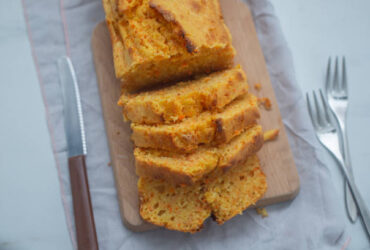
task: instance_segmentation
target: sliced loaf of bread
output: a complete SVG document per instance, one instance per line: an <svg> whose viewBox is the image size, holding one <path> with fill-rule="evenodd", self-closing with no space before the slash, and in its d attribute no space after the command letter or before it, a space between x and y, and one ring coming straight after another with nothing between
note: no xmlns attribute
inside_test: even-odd
<svg viewBox="0 0 370 250"><path fill-rule="evenodd" d="M138 183L138 187L140 199L140 214L143 219L153 224L165 227L168 229L193 233L199 231L202 227L204 222L212 212L212 217L220 224L222 224L258 201L263 195L267 188L266 178L261 169L259 161L256 155L252 155L244 162L235 166L235 167L225 173L220 169L213 172L206 178L202 181L190 186L179 186L173 185L165 181L147 177L140 177Z"/></svg>
<svg viewBox="0 0 370 250"><path fill-rule="evenodd" d="M158 226L162 226L168 229L193 233L199 231L202 227L204 221L210 216L211 210L207 203L203 202L201 194L203 186L200 183L190 186L177 187L170 184L163 180L154 179L149 177L140 177L138 183L138 188L140 200L140 214L143 219Z"/></svg>
<svg viewBox="0 0 370 250"><path fill-rule="evenodd" d="M163 149L163 150L187 153L195 150L199 144L210 144L217 145L228 142L233 138L238 135L257 120L260 116L256 97L251 94L246 94L238 98L228 105L225 108L221 113L206 111L195 117L187 118L182 122L173 124L151 125L145 125L134 123L130 124L133 132L131 137L136 147Z"/></svg>
<svg viewBox="0 0 370 250"><path fill-rule="evenodd" d="M267 185L266 178L261 169L259 160L257 156L255 155L249 157L245 163L239 164L225 173L221 174L216 171L211 174L205 181L204 198L211 208L213 217L219 224L223 224L224 222L241 213L248 207L255 204L264 194L267 189Z"/></svg>
<svg viewBox="0 0 370 250"><path fill-rule="evenodd" d="M220 110L240 95L247 93L248 87L245 74L239 65L231 69L225 70L201 77L197 79L178 83L172 86L150 91L141 92L137 94L132 94L123 88L118 104L123 107L123 114L125 119L136 123L145 124L153 124L174 123L182 121L184 118L196 116L207 110Z"/></svg>
<svg viewBox="0 0 370 250"><path fill-rule="evenodd" d="M219 145L218 147L202 146L193 152L185 154L155 149L135 148L134 152L136 168L136 172L138 176L146 176L159 179L163 179L174 184L185 184L190 185L201 179L217 167L225 170L226 169L245 160L248 156L257 152L263 146L263 135L261 125L254 125L245 131L226 144Z"/></svg>

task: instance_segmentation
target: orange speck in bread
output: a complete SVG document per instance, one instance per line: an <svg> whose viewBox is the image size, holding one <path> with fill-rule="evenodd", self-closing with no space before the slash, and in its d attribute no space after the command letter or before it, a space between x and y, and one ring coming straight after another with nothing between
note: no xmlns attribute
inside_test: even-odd
<svg viewBox="0 0 370 250"><path fill-rule="evenodd" d="M198 184L192 186L176 187L162 180L153 179L148 177L141 177L138 182L138 188L140 199L140 214L143 219L155 225L166 227L167 229L193 233L199 231L202 227L203 223L210 215L211 211L207 203L202 202L200 194L202 190L202 186ZM148 195L153 192L153 196ZM175 210L171 208L175 206Z"/></svg>
<svg viewBox="0 0 370 250"><path fill-rule="evenodd" d="M221 110L236 98L248 92L248 87L245 74L239 65L231 69L214 73L207 76L201 76L191 81L180 82L174 85L160 89L133 94L125 88L122 89L122 93L117 105L123 106L123 112L125 119L137 123L151 124L172 123L180 122L183 117L194 117L205 111Z"/></svg>
<svg viewBox="0 0 370 250"><path fill-rule="evenodd" d="M253 125L245 130L244 132L234 138L228 144L222 144L216 147L205 146L201 146L192 153L179 153L155 149L135 148L134 152L136 167L136 173L140 176L147 176L149 177L163 179L170 183L191 185L200 180L206 175L218 167L223 169L227 169L245 160L248 156L257 152L263 146L263 137L261 125Z"/></svg>
<svg viewBox="0 0 370 250"><path fill-rule="evenodd" d="M229 68L232 64L235 52L231 42L231 36L223 20L218 0L209 0L201 2L202 7L196 15L184 15L184 11L192 11L189 0L174 1L146 0L129 1L125 0L102 0L106 15L106 19L111 37L116 77L122 78L127 89L136 90L146 87L184 79L190 76ZM137 53L133 54L128 53L128 48L135 48ZM209 32L210 28L214 28L213 32ZM187 67L181 67L186 63Z"/></svg>
<svg viewBox="0 0 370 250"><path fill-rule="evenodd" d="M103 0L107 26L109 31L112 45L115 74L122 82L121 95L117 104L123 107L123 119L131 121L132 139L135 145L134 153L136 170L139 180L137 184L140 203L140 215L144 220L167 229L193 233L201 229L205 220L211 215L218 223L222 224L259 200L267 189L266 178L262 171L256 154L262 146L265 140L276 138L278 132L268 131L264 134L261 126L256 123L260 115L258 106L262 105L266 109L271 109L271 101L267 98L258 98L248 92L247 78L239 65L232 67L235 53L231 40L231 36L224 22L218 0ZM258 82L253 88L260 90L261 86Z"/></svg>
<svg viewBox="0 0 370 250"><path fill-rule="evenodd" d="M205 181L201 181L189 186L174 186L167 182L147 177L140 177L138 183L138 187L140 199L140 214L143 219L156 225L165 227L172 230L194 233L201 229L205 220L212 214L214 219L220 224L243 212L248 207L255 204L263 195L267 188L266 178L261 169L257 156L253 155L247 159L244 163L239 164L229 171L225 173L221 170L212 172ZM153 196L148 195L154 192Z"/></svg>
<svg viewBox="0 0 370 250"><path fill-rule="evenodd" d="M206 202L210 205L214 219L220 224L222 224L228 220L241 213L248 207L255 204L263 196L267 189L267 185L266 178L260 167L259 158L255 155L248 158L245 162L234 167L224 174L217 173L217 170L214 174L219 177L213 177L210 183L206 185L204 195Z"/></svg>
<svg viewBox="0 0 370 250"><path fill-rule="evenodd" d="M179 123L171 124L147 125L143 124L131 123L131 128L133 133L131 137L136 147L163 149L163 150L187 153L191 152L197 149L200 144L212 144L216 145L229 142L234 137L238 135L242 132L249 126L255 123L260 116L256 97L250 94L245 94L226 106L222 112L218 113L217 111L211 112L207 111L202 113L198 116L182 119L184 117L178 117L183 121Z"/></svg>

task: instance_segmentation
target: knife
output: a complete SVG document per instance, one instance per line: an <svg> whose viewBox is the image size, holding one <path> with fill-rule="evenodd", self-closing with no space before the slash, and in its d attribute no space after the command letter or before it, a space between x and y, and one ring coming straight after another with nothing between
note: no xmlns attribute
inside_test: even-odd
<svg viewBox="0 0 370 250"><path fill-rule="evenodd" d="M87 152L84 124L78 85L74 69L71 60L67 57L63 56L57 61L64 102L64 121L67 145L68 146L69 170L72 194L74 213L78 250L98 250L98 245L97 238L88 182L85 160L85 156Z"/></svg>

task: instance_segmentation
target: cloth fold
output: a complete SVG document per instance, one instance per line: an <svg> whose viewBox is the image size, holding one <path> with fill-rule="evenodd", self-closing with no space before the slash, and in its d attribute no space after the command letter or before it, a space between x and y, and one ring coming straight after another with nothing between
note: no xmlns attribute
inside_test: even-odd
<svg viewBox="0 0 370 250"><path fill-rule="evenodd" d="M347 238L344 226L344 214L336 208L342 204L337 198L330 177L329 169L323 164L322 150L319 146L309 119L301 92L295 80L292 58L272 6L268 0L250 0L246 1L252 11L257 31L277 98L301 181L301 189L299 195L292 201L266 207L270 216L263 219L252 209L226 223L222 226L217 226L210 219L206 222L203 231L193 235L161 229L143 233L134 233L124 227L121 220L112 170L109 166L110 160L90 43L92 32L96 24L105 19L100 0L40 0L24 2L26 16L36 66L39 71L39 79L44 93L50 132L61 185L61 195L71 236L72 243L76 248L71 194L67 164L66 144L63 123L63 107L56 62L60 56L69 54L75 67L80 89L83 112L85 117L88 154L87 159L88 175L100 249L240 249L244 248L263 249L339 249Z"/></svg>

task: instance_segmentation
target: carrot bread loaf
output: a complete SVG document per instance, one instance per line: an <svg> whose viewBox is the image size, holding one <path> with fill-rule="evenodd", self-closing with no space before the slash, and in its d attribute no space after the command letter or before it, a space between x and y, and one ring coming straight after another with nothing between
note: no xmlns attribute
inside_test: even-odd
<svg viewBox="0 0 370 250"><path fill-rule="evenodd" d="M210 206L212 211L213 217L219 224L222 224L236 215L241 213L248 207L255 204L263 195L267 189L267 185L266 178L260 167L259 159L255 154L254 156L249 157L246 162L234 167L227 172L223 174L212 173L210 177L206 179L206 183L204 196L206 201Z"/></svg>
<svg viewBox="0 0 370 250"><path fill-rule="evenodd" d="M218 0L173 0L169 1L157 0L103 0L107 24L111 37L115 70L117 77L123 79L124 84L127 89L135 90L160 83L180 80L196 74L207 73L231 67L235 52L231 43L231 36L224 22Z"/></svg>
<svg viewBox="0 0 370 250"><path fill-rule="evenodd" d="M211 212L217 222L221 224L230 219L258 201L263 195L267 189L267 185L265 176L261 170L257 156L253 155L244 162L236 166L228 172L216 171L212 172L206 179L191 186L175 186L163 180L159 180L148 177L140 177L138 183L138 187L140 199L140 214L143 219L156 225L165 227L169 229L193 233L197 231L202 227L204 220L208 218Z"/></svg>
<svg viewBox="0 0 370 250"><path fill-rule="evenodd" d="M212 144L216 145L229 142L234 137L238 135L250 125L256 122L259 117L257 98L251 94L247 94L234 100L231 104L227 105L223 112L220 113L207 111L202 113L198 116L184 119L181 123L158 125L145 125L132 123L131 128L133 132L132 139L137 147L165 149L163 150L182 152L190 152L195 150L199 144Z"/></svg>
<svg viewBox="0 0 370 250"><path fill-rule="evenodd" d="M178 122L187 117L192 117L198 115L202 112L208 110L220 110L240 95L247 93L248 89L245 73L239 65L232 69L214 73L195 80L182 82L175 85L158 90L143 92L139 94L130 94L124 88L118 104L123 107L123 112L125 119L137 123L151 124L170 123Z"/></svg>
<svg viewBox="0 0 370 250"><path fill-rule="evenodd" d="M140 176L146 176L165 180L168 182L176 184L192 184L201 179L217 167L224 169L228 168L235 164L239 163L246 159L249 155L256 153L263 145L263 135L261 126L254 125L238 136L233 139L227 144L223 144L217 147L201 146L193 152L186 154L171 152L163 150L153 149L135 148L134 152L136 168L136 173Z"/></svg>
<svg viewBox="0 0 370 250"><path fill-rule="evenodd" d="M138 188L140 199L140 214L143 219L151 223L159 226L163 226L169 229L174 230L193 233L201 229L204 221L209 217L211 211L207 203L203 202L200 194L202 190L202 187L199 183L191 186L180 187L176 187L168 183L163 180L159 180L147 177L141 177L138 182Z"/></svg>

